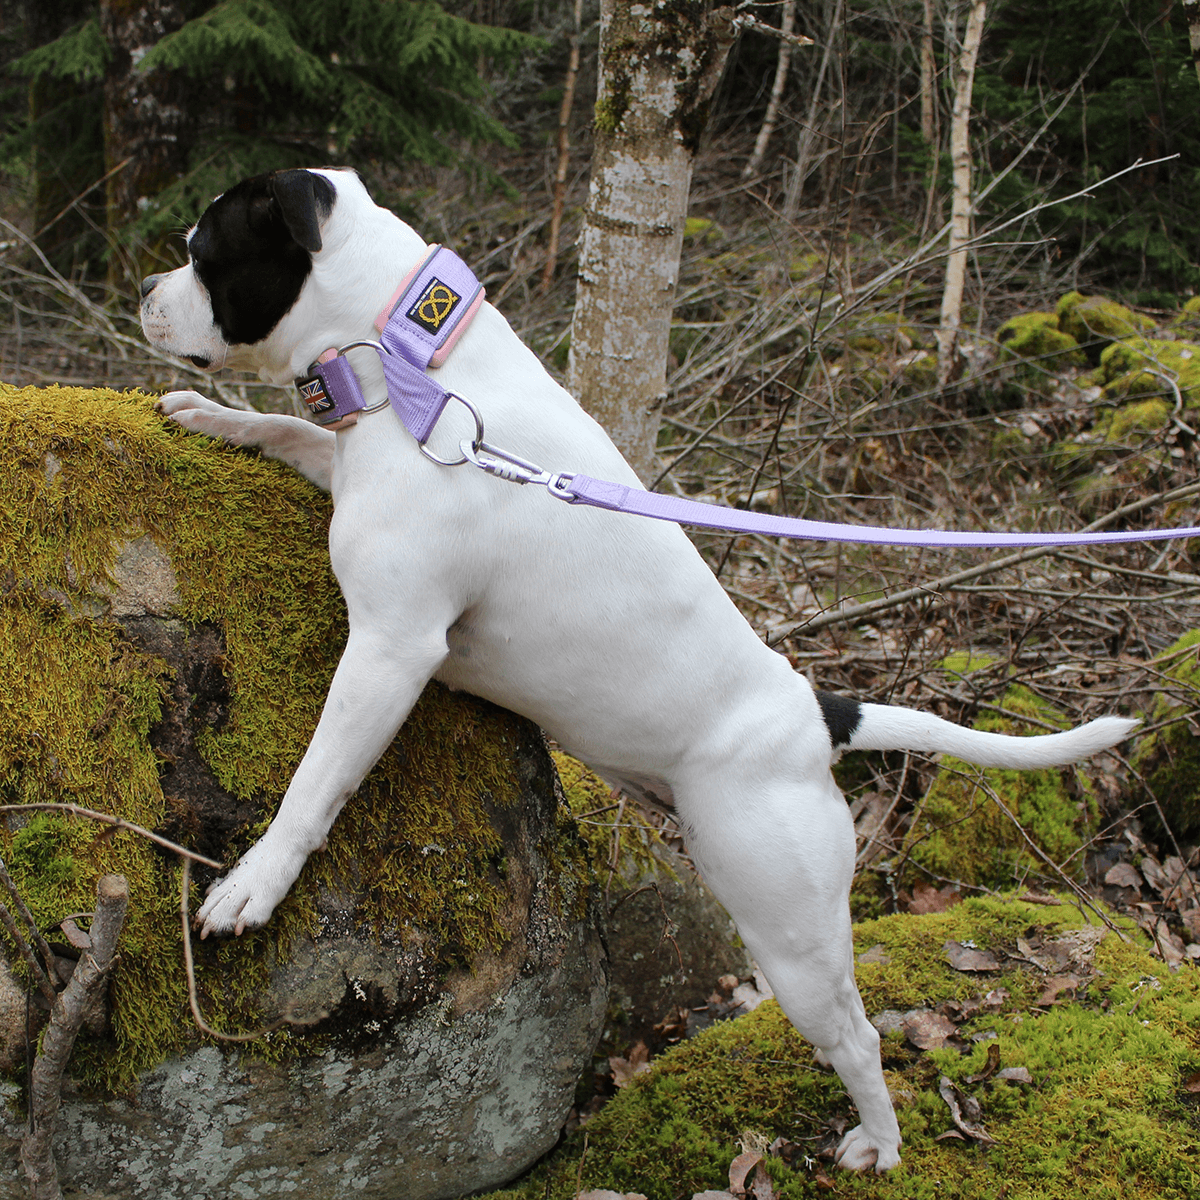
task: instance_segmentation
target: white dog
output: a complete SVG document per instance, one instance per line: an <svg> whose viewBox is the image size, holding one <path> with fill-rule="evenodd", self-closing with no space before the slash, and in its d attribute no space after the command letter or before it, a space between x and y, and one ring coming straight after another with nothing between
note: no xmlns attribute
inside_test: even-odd
<svg viewBox="0 0 1200 1200"><path fill-rule="evenodd" d="M206 936L264 924L432 678L528 716L615 787L672 808L703 877L734 920L789 1018L842 1078L862 1117L838 1147L842 1167L883 1171L899 1163L900 1135L880 1065L879 1040L855 988L848 903L855 853L854 825L829 768L843 748L949 752L984 765L1027 768L1075 761L1122 740L1137 722L1108 717L1064 734L1019 739L965 730L930 715L817 693L753 632L677 525L562 503L540 488L515 486L469 466L441 466L428 459L391 409L376 351L350 350L370 413L335 433L296 418L232 411L189 391L167 394L161 406L180 425L279 457L334 496L330 557L349 609L349 638L313 739L266 834L208 894L198 918ZM248 180L216 200L189 235L190 264L143 284L142 327L153 345L207 367L252 369L277 384L300 378L326 349L377 336L371 322L429 248L411 228L375 204L351 171L283 172ZM552 469L580 471L638 488L638 481L604 432L548 374L495 310L485 304L435 378L479 408L489 442ZM464 407L449 406L428 445L446 459L473 429Z"/></svg>

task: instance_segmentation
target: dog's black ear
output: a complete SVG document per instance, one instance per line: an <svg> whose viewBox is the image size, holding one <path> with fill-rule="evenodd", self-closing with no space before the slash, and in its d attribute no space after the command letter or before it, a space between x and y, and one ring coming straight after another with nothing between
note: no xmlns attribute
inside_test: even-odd
<svg viewBox="0 0 1200 1200"><path fill-rule="evenodd" d="M306 170L284 170L272 176L270 182L270 192L291 235L300 246L311 253L319 251L323 245L319 226L331 213L335 197L334 189L325 178Z"/></svg>

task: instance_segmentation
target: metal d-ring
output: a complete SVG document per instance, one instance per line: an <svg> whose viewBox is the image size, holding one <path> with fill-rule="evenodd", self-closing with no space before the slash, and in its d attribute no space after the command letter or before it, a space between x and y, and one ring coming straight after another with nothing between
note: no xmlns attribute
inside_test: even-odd
<svg viewBox="0 0 1200 1200"><path fill-rule="evenodd" d="M478 410L469 400L454 392L447 392L447 399L456 399L470 412L475 424L475 437L469 442L472 452L477 453L484 443L484 427L482 417ZM460 449L460 457L456 459L443 459L429 450L424 440L418 443L419 451L429 460L439 465L449 467L463 465L472 460ZM468 439L463 439L461 444L466 445Z"/></svg>

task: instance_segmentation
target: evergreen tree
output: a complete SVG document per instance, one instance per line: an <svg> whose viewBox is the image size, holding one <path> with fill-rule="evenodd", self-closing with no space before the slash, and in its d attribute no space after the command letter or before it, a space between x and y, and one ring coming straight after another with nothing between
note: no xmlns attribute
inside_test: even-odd
<svg viewBox="0 0 1200 1200"><path fill-rule="evenodd" d="M480 62L508 64L540 44L525 34L468 22L429 0L186 0L183 24L119 66L144 78L159 75L184 80L188 118L186 162L151 194L131 192L127 202L110 210L110 233L152 244L194 218L212 198L239 177L264 170L332 161L359 166L378 159L453 162L463 142L511 141L509 134L484 110ZM86 18L53 40L28 52L13 65L37 88L52 80L68 82L98 111L112 106L115 49L100 13L105 0L91 0ZM44 144L35 123L4 143L8 157ZM104 168L110 172L138 149L115 144L110 131Z"/></svg>

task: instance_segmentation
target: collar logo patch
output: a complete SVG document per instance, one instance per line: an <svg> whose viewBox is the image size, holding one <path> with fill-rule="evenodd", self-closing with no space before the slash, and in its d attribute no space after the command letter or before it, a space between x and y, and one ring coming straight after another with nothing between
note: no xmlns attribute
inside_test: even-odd
<svg viewBox="0 0 1200 1200"><path fill-rule="evenodd" d="M308 377L299 381L296 386L302 400L315 416L334 408L334 403L325 390L322 380L318 377Z"/></svg>
<svg viewBox="0 0 1200 1200"><path fill-rule="evenodd" d="M442 281L434 277L411 307L406 314L407 318L428 332L436 334L461 302L462 297Z"/></svg>

